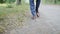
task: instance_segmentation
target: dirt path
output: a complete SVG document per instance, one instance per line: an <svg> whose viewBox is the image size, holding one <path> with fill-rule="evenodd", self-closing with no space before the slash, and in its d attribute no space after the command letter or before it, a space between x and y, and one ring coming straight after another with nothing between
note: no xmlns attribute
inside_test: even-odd
<svg viewBox="0 0 60 34"><path fill-rule="evenodd" d="M21 28L18 28L20 27L13 29L15 30L12 30L8 33L11 34L60 34L60 6L47 5L41 5L40 9L39 7L40 14L40 18L38 18L35 20L30 19L30 16L27 17L27 19L28 19L26 23L22 23L25 25Z"/></svg>

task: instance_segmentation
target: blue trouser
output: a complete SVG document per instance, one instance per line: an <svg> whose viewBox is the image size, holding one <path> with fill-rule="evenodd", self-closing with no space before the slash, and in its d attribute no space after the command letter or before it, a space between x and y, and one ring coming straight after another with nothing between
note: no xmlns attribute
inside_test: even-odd
<svg viewBox="0 0 60 34"><path fill-rule="evenodd" d="M36 16L36 14L38 11L38 10L40 3L41 0L36 0L36 6L35 8L34 1L35 0L30 0L30 6L31 12L33 16Z"/></svg>

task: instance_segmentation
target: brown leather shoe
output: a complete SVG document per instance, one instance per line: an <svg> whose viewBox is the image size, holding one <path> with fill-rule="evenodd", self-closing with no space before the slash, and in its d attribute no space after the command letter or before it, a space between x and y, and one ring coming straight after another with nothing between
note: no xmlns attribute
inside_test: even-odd
<svg viewBox="0 0 60 34"><path fill-rule="evenodd" d="M36 12L37 17L40 17L39 11L37 14Z"/></svg>
<svg viewBox="0 0 60 34"><path fill-rule="evenodd" d="M32 18L33 20L36 19L36 16L33 16Z"/></svg>

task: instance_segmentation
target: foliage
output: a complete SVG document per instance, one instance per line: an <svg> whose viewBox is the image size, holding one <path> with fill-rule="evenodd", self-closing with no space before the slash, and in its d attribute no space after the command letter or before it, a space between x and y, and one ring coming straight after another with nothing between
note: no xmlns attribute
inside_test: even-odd
<svg viewBox="0 0 60 34"><path fill-rule="evenodd" d="M16 1L17 0L6 0L7 3L12 3Z"/></svg>
<svg viewBox="0 0 60 34"><path fill-rule="evenodd" d="M12 3L16 1L17 0L0 0L0 3L6 3L4 2L8 3Z"/></svg>
<svg viewBox="0 0 60 34"><path fill-rule="evenodd" d="M5 0L0 0L0 3L5 3Z"/></svg>

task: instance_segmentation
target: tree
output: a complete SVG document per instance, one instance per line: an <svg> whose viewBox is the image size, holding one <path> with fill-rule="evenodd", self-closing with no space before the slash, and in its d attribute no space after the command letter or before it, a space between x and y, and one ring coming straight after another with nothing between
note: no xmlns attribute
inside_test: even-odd
<svg viewBox="0 0 60 34"><path fill-rule="evenodd" d="M21 4L21 0L16 0L16 4L19 5Z"/></svg>

